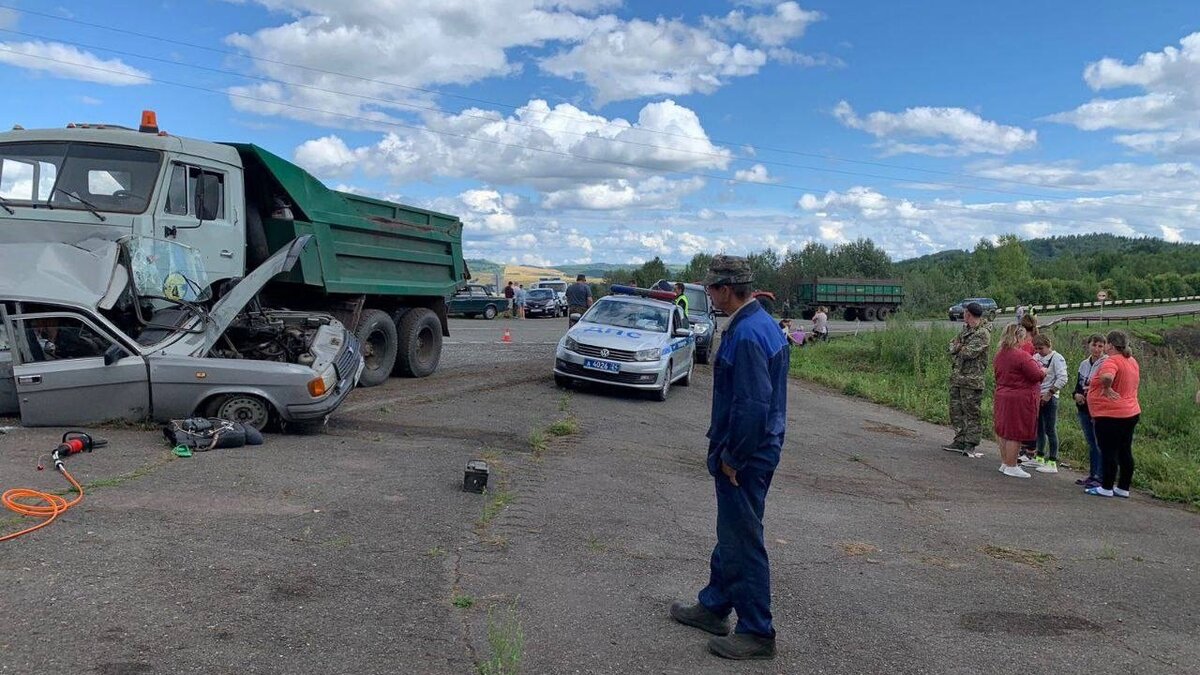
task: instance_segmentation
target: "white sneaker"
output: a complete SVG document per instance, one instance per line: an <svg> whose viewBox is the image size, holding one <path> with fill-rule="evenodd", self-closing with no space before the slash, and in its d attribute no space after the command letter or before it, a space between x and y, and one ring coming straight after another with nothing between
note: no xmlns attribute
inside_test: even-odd
<svg viewBox="0 0 1200 675"><path fill-rule="evenodd" d="M1031 478L1031 475L1018 466L1005 466L1002 471L1006 476L1022 478Z"/></svg>
<svg viewBox="0 0 1200 675"><path fill-rule="evenodd" d="M1048 460L1044 462L1046 463L1038 464L1035 470L1042 473L1058 473L1057 462L1053 460Z"/></svg>
<svg viewBox="0 0 1200 675"><path fill-rule="evenodd" d="M1130 494L1129 490L1123 490L1119 488L1114 487L1113 492L1115 496L1123 498L1129 498Z"/></svg>
<svg viewBox="0 0 1200 675"><path fill-rule="evenodd" d="M1021 459L1019 463L1019 467L1035 467L1039 466L1039 462L1033 457L1026 457L1028 458Z"/></svg>
<svg viewBox="0 0 1200 675"><path fill-rule="evenodd" d="M1002 473L1003 473L1006 467L1002 462L999 466L998 471Z"/></svg>

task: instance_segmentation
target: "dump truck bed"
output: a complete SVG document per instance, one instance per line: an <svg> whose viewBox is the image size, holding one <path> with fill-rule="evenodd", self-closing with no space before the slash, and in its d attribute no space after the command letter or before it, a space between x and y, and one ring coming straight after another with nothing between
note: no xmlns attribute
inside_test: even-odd
<svg viewBox="0 0 1200 675"><path fill-rule="evenodd" d="M903 286L901 281L884 279L822 278L815 278L802 283L798 290L798 297L802 302L820 304L840 305L855 304L900 304L903 300Z"/></svg>
<svg viewBox="0 0 1200 675"><path fill-rule="evenodd" d="M462 222L457 217L414 207L332 190L301 168L257 146L249 144L231 144L241 156L246 177L248 201L259 205L269 249L273 252L300 235L313 234L317 245L309 248L301 258L300 266L283 280L293 283L324 288L328 293L405 296L450 296L469 278L462 255ZM290 205L294 218L289 220L270 217L277 197Z"/></svg>

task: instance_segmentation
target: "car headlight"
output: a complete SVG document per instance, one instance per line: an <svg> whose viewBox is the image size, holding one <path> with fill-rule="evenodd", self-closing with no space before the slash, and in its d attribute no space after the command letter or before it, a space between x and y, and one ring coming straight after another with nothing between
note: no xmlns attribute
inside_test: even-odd
<svg viewBox="0 0 1200 675"><path fill-rule="evenodd" d="M658 361L661 357L661 348L654 348L650 349L639 350L636 354L635 359L638 361Z"/></svg>
<svg viewBox="0 0 1200 675"><path fill-rule="evenodd" d="M702 335L707 333L710 327L706 324L701 323L697 323L692 325L692 329L696 335Z"/></svg>
<svg viewBox="0 0 1200 675"><path fill-rule="evenodd" d="M578 344L576 340L571 337L567 337L564 344L564 348L568 350L573 352L578 350Z"/></svg>
<svg viewBox="0 0 1200 675"><path fill-rule="evenodd" d="M323 396L333 389L337 381L336 372L334 367L330 366L323 371L320 375L312 380L308 384L308 391L313 398L319 398Z"/></svg>

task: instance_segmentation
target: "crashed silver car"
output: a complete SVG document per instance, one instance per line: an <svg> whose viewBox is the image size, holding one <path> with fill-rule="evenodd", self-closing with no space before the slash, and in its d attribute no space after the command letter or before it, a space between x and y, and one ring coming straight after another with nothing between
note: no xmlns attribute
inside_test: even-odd
<svg viewBox="0 0 1200 675"><path fill-rule="evenodd" d="M116 420L168 420L198 415L231 419L262 429L274 423L290 428L320 426L356 385L364 367L358 341L334 317L320 313L260 309L255 296L272 277L291 269L311 237L301 237L276 253L210 303L199 257L194 251L174 242L133 238L121 244L93 239L79 243L21 243L0 245L0 415L18 415L25 426L81 425Z"/></svg>

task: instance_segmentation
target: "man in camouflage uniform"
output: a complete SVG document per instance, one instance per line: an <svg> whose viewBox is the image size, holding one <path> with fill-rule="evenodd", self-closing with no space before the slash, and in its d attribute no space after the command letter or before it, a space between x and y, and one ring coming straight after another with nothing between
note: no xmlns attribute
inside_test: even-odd
<svg viewBox="0 0 1200 675"><path fill-rule="evenodd" d="M955 431L954 440L943 448L949 451L959 452L967 456L977 456L975 449L981 440L981 405L990 350L990 334L983 319L983 308L977 303L971 302L964 309L964 328L950 344L949 350L953 362L950 383L950 422Z"/></svg>

